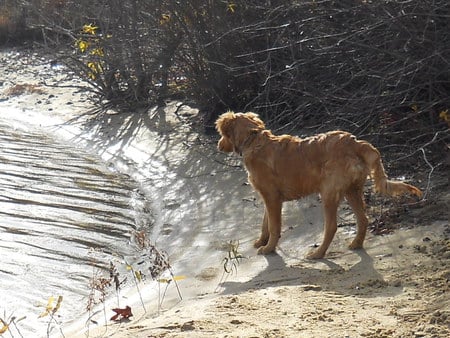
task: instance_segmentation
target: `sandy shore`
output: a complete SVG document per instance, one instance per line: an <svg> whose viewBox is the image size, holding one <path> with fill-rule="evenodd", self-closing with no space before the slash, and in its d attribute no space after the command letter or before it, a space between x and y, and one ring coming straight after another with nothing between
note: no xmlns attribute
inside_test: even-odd
<svg viewBox="0 0 450 338"><path fill-rule="evenodd" d="M448 209L450 195L444 181L436 181L427 202L405 208L401 205L412 200L402 200L388 206L399 214L388 219L396 230L383 236L369 233L364 250L350 251L345 247L354 235L354 218L345 205L341 208L338 233L325 260L308 261L303 257L321 238L321 218L320 203L315 196L297 203L288 203L284 212L284 228L277 254L258 257L251 244L258 234L262 208L251 188L245 184L245 173L238 158L228 158L216 152L212 139L196 131L190 124L197 111L185 106L177 110L177 102L162 110L152 110L128 116L109 114L91 120L77 118L89 105L86 92L60 85L67 83L76 84L76 79L65 80L63 72L53 69L45 58L36 63L38 56L5 56L1 57L11 65L2 69L1 104L20 110L34 123L46 123L53 131L71 139L101 154L106 161L113 161L127 171L145 172L154 181L154 188L161 197L161 220L154 232L154 241L169 251L175 275L184 277L177 282L183 299L172 281L161 305L157 304L161 283L147 282L140 285L146 307L141 306L135 289L121 295L135 314L128 320L88 326L80 323L61 328L66 337L356 337L450 337L450 233ZM240 241L239 251L244 257L231 273L224 272L224 258L228 257L227 242ZM388 209L373 206L368 212L372 219ZM45 122L29 111L39 111L50 118ZM105 307L108 317L112 316L113 302ZM14 71L13 65L21 64L23 71Z"/></svg>

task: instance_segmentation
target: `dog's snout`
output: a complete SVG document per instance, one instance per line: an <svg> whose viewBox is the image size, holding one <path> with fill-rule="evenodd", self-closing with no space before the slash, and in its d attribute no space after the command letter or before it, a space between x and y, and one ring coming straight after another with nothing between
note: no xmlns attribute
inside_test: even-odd
<svg viewBox="0 0 450 338"><path fill-rule="evenodd" d="M223 149L222 142L222 138L218 141L217 146L217 147L219 151L223 151L222 147Z"/></svg>
<svg viewBox="0 0 450 338"><path fill-rule="evenodd" d="M220 151L226 151L224 152L228 151L226 149L226 145L227 143L223 137L218 141L218 145L217 146Z"/></svg>
<svg viewBox="0 0 450 338"><path fill-rule="evenodd" d="M224 137L220 137L222 138L218 141L218 143L217 147L219 151L227 152L231 152L233 151L233 147L231 143L226 139Z"/></svg>

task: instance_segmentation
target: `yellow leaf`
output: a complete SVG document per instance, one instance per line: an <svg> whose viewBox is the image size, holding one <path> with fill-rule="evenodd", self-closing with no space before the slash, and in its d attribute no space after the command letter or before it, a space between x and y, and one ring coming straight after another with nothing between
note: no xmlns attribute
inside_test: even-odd
<svg viewBox="0 0 450 338"><path fill-rule="evenodd" d="M227 11L228 11L232 13L234 13L235 12L236 4L232 2L228 2L227 7Z"/></svg>
<svg viewBox="0 0 450 338"><path fill-rule="evenodd" d="M0 327L0 334L2 334L6 332L8 329L9 327L10 326L5 324L1 329Z"/></svg>
<svg viewBox="0 0 450 338"><path fill-rule="evenodd" d="M87 67L94 71L96 71L96 63L94 62L88 62L87 65Z"/></svg>
<svg viewBox="0 0 450 338"><path fill-rule="evenodd" d="M90 73L94 76L99 73L102 73L103 71L103 69L99 62L89 62L88 61L87 66L91 71Z"/></svg>
<svg viewBox="0 0 450 338"><path fill-rule="evenodd" d="M54 300L55 300L53 296L50 296L44 312L41 313L38 318L41 318L46 316L50 314L50 313L55 314L59 309L61 305L62 299L63 301L63 296L58 296L58 298L55 306L53 307Z"/></svg>
<svg viewBox="0 0 450 338"><path fill-rule="evenodd" d="M53 296L50 296L48 300L48 302L46 308L47 310L51 310L53 306L54 298Z"/></svg>
<svg viewBox="0 0 450 338"><path fill-rule="evenodd" d="M415 112L419 111L418 110L418 106L416 104L412 104L414 105L411 105L411 109Z"/></svg>
<svg viewBox="0 0 450 338"><path fill-rule="evenodd" d="M78 40L77 42L77 46L79 50L83 53L88 49L89 45L90 44L86 41L82 40Z"/></svg>
<svg viewBox="0 0 450 338"><path fill-rule="evenodd" d="M58 298L56 306L52 309L52 313L55 314L59 309L61 305L63 298L63 296L58 296Z"/></svg>
<svg viewBox="0 0 450 338"><path fill-rule="evenodd" d="M183 280L186 279L186 276L181 275L179 276L174 276L173 279L175 281Z"/></svg>
<svg viewBox="0 0 450 338"><path fill-rule="evenodd" d="M163 25L169 22L170 20L170 14L162 14L159 23L160 21L160 25Z"/></svg>
<svg viewBox="0 0 450 338"><path fill-rule="evenodd" d="M102 48L96 48L92 50L91 50L90 54L93 55L99 56L102 57L104 56L104 53Z"/></svg>
<svg viewBox="0 0 450 338"><path fill-rule="evenodd" d="M448 109L444 111L441 111L439 114L439 116L440 118L445 121L448 122L450 121L450 117L448 113Z"/></svg>
<svg viewBox="0 0 450 338"><path fill-rule="evenodd" d="M3 325L4 326L0 328L0 334L1 334L5 333L8 329L9 328L9 324L8 324L1 319L0 320Z"/></svg>
<svg viewBox="0 0 450 338"><path fill-rule="evenodd" d="M48 300L48 302L44 312L40 314L38 318L41 318L46 316L49 315L50 311L52 311L53 307L54 297L52 296L50 296Z"/></svg>
<svg viewBox="0 0 450 338"><path fill-rule="evenodd" d="M135 271L135 275L138 281L141 282L142 280L142 275L140 271Z"/></svg>
<svg viewBox="0 0 450 338"><path fill-rule="evenodd" d="M87 25L84 25L82 31L83 33L88 34L95 35L98 28L97 26L94 26L91 24Z"/></svg>
<svg viewBox="0 0 450 338"><path fill-rule="evenodd" d="M174 276L171 278L162 278L157 280L158 282L163 283L169 283L173 281L178 281L186 279L186 276L180 275L182 276Z"/></svg>

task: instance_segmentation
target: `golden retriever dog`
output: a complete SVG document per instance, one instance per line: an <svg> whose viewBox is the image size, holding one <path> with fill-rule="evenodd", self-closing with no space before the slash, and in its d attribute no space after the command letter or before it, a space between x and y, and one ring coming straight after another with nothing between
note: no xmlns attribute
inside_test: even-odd
<svg viewBox="0 0 450 338"><path fill-rule="evenodd" d="M265 208L260 237L254 244L260 254L267 254L274 251L280 237L282 220L281 221L282 202L293 200L315 193L319 193L323 204L324 220L324 236L321 245L306 257L312 259L323 258L337 230L337 212L340 202L345 198L355 214L357 222L357 234L349 246L350 249L362 248L366 233L368 222L364 209L363 188L369 174L374 181L375 192L391 196L409 193L421 197L423 193L417 188L408 184L388 179L382 163L379 151L369 143L343 131L333 131L305 138L286 135L277 136L265 128L265 124L257 114L228 112L220 115L216 122L216 128L221 137L218 143L218 150L225 152L234 152L241 156L248 174L249 182L262 198Z"/></svg>

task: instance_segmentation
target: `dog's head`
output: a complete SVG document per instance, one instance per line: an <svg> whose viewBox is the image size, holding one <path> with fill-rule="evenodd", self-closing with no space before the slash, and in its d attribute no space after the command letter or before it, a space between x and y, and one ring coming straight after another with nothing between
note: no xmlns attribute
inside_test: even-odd
<svg viewBox="0 0 450 338"><path fill-rule="evenodd" d="M251 136L265 129L265 123L257 116L259 115L250 112L246 113L235 113L230 111L223 114L216 120L216 128L221 137L218 143L218 150L226 152L235 152L241 155L243 148L249 140Z"/></svg>

